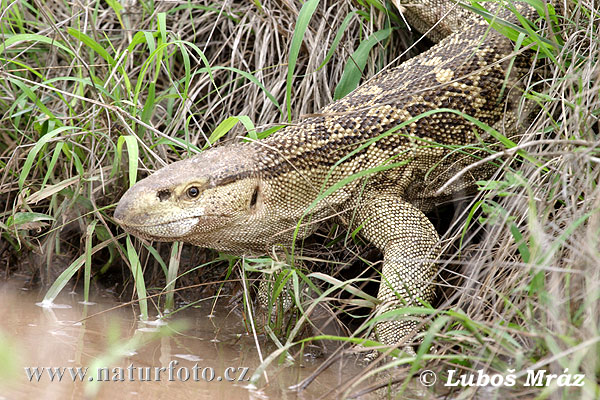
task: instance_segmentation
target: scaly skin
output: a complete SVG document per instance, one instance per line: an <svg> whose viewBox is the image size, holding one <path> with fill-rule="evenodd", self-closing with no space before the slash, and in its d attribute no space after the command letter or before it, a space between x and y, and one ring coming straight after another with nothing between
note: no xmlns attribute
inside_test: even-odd
<svg viewBox="0 0 600 400"><path fill-rule="evenodd" d="M296 226L301 225L296 239L302 239L314 232L323 219L334 216L351 230L361 227L360 234L380 249L384 255L377 313L433 300L439 237L425 213L458 193L473 189L475 180L487 178L494 168L487 165L475 170L439 194L438 189L457 172L494 148L494 140L460 115L451 111L436 112L418 119L421 114L436 109L452 109L473 117L490 126L502 126L516 132L516 127L514 87L531 62L525 57L516 58L509 77L506 73L513 44L476 17L426 52L372 79L344 98L327 106L318 114L295 123L260 141L214 147L192 158L173 163L142 180L127 191L114 213L115 219L126 231L143 238L160 241L182 241L239 255L267 254L275 245L291 246ZM377 336L384 344L394 345L411 337L417 322L413 319L397 318L377 324Z"/></svg>

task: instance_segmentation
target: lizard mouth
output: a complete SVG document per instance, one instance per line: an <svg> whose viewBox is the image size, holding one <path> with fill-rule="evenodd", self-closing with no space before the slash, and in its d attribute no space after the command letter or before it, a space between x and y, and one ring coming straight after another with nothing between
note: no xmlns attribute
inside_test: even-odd
<svg viewBox="0 0 600 400"><path fill-rule="evenodd" d="M148 240L165 241L185 240L187 235L200 231L210 231L231 217L231 215L221 214L219 215L205 215L189 216L173 219L165 219L154 222L138 222L120 218L113 216L113 219L127 232L136 236L144 238ZM160 215L164 218L166 216Z"/></svg>
<svg viewBox="0 0 600 400"><path fill-rule="evenodd" d="M167 241L172 241L185 236L191 232L201 220L206 218L204 217L186 217L177 219L165 220L154 223L135 223L130 221L126 221L118 218L114 218L117 223L127 232L150 240Z"/></svg>

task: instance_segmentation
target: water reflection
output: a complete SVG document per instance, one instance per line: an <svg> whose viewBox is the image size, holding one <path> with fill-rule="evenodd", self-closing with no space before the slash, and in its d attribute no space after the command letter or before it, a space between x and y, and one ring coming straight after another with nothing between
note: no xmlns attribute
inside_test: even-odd
<svg viewBox="0 0 600 400"><path fill-rule="evenodd" d="M253 338L245 334L241 319L236 315L228 315L227 310L213 310L210 304L181 312L168 325L139 323L134 307L129 306L113 309L117 304L107 292L92 300L94 304L82 304L78 295L63 295L55 302L63 306L58 308L43 308L35 304L44 295L23 290L19 282L0 283L0 335L7 340L0 340L0 353L14 353L17 359L4 361L0 356L0 399L42 398L46 399L85 398L111 399L116 398L148 399L169 398L252 399L285 398L316 398L358 373L360 369L351 359L329 368L305 391L299 394L286 389L308 376L316 369L320 361L300 367L273 366L268 372L269 383L260 389L249 389L247 380L260 363ZM63 376L60 382L58 377L62 371Z"/></svg>

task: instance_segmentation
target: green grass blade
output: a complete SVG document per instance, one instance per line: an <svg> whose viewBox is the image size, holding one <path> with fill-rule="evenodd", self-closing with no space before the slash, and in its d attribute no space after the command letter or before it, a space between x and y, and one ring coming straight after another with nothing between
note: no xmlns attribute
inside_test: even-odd
<svg viewBox="0 0 600 400"><path fill-rule="evenodd" d="M18 34L13 36L10 36L3 41L0 45L0 54L4 53L13 45L20 42L38 42L50 45L61 49L65 51L72 57L74 57L73 52L69 48L53 38L51 38L36 34ZM18 51L21 52L20 48Z"/></svg>
<svg viewBox="0 0 600 400"><path fill-rule="evenodd" d="M63 145L64 147L64 142L58 142L55 147L52 156L51 160L48 166L47 172L44 176L40 190L42 190L45 186L48 180L52 174L53 172L59 157L62 151Z"/></svg>
<svg viewBox="0 0 600 400"><path fill-rule="evenodd" d="M391 33L391 28L387 28L376 32L369 36L366 40L362 41L358 47L350 57L346 64L340 81L336 87L334 94L334 99L336 100L345 96L357 88L362 77L362 73L365 67L371 49L377 44L388 38Z"/></svg>
<svg viewBox="0 0 600 400"><path fill-rule="evenodd" d="M127 235L126 243L127 247L127 255L134 280L136 289L138 295L140 311L140 317L143 321L148 319L148 311L146 287L142 269L138 255L131 241L131 237Z"/></svg>
<svg viewBox="0 0 600 400"><path fill-rule="evenodd" d="M85 255L84 278L84 301L85 303L89 302L89 292L91 276L91 272L92 258L91 259L92 251L92 241L94 233L98 220L94 220L86 229L85 244Z"/></svg>
<svg viewBox="0 0 600 400"><path fill-rule="evenodd" d="M25 162L22 170L19 176L18 185L20 190L22 190L26 179L30 172L34 162L38 154L43 147L52 139L61 133L65 131L71 130L75 130L75 127L64 126L55 129L49 132L45 135L40 138L29 152Z"/></svg>
<svg viewBox="0 0 600 400"><path fill-rule="evenodd" d="M157 14L158 29L162 43L166 43L167 41L167 36L166 19L166 15L163 11Z"/></svg>
<svg viewBox="0 0 600 400"><path fill-rule="evenodd" d="M144 245L144 246L148 251L155 259L159 264L165 276L166 277L168 273L167 268L167 267L164 261L157 250L152 246L145 244Z"/></svg>
<svg viewBox="0 0 600 400"><path fill-rule="evenodd" d="M114 64L114 58L97 42L89 36L72 28L68 28L67 31L70 35L77 39L90 48L97 54L110 64Z"/></svg>
<svg viewBox="0 0 600 400"><path fill-rule="evenodd" d="M18 227L22 225L28 224L41 221L53 221L56 219L53 217L42 213L30 212L18 212L6 219L6 227Z"/></svg>
<svg viewBox="0 0 600 400"><path fill-rule="evenodd" d="M317 69L318 71L325 66L333 55L347 28L351 21L353 17L357 15L356 11L352 11L346 16L340 25L332 43L323 61Z"/></svg>
<svg viewBox="0 0 600 400"><path fill-rule="evenodd" d="M213 144L219 139L225 135L240 121L248 131L248 136L253 139L257 140L256 130L254 125L248 116L233 116L227 118L220 123L215 129L209 137L204 149L208 148L209 146Z"/></svg>
<svg viewBox="0 0 600 400"><path fill-rule="evenodd" d="M35 105L37 107L39 107L40 111L44 114L55 123L62 126L62 123L54 114L51 110L47 108L43 101L40 100L36 95L33 90L24 83L17 79L9 78L8 80L12 83L20 88L24 95L28 97ZM34 88L38 88L38 86L34 86Z"/></svg>
<svg viewBox="0 0 600 400"><path fill-rule="evenodd" d="M122 151L123 143L126 143L128 152L129 178L130 187L136 183L137 179L137 174L139 155L139 149L138 145L137 140L134 136L128 135L130 136L120 136L117 143L117 162L120 162Z"/></svg>
<svg viewBox="0 0 600 400"><path fill-rule="evenodd" d="M73 261L68 268L63 271L47 291L42 303L51 304L73 276L81 267L85 263L85 259L86 255L84 254Z"/></svg>
<svg viewBox="0 0 600 400"><path fill-rule="evenodd" d="M174 294L175 285L180 265L180 255L179 250L182 245L178 242L174 242L172 246L170 255L168 271L167 277L166 295L165 310L173 311L175 309Z"/></svg>
<svg viewBox="0 0 600 400"><path fill-rule="evenodd" d="M112 9L114 11L117 18L120 24L123 29L127 29L123 22L121 15L121 12L124 8L119 1L115 0L106 0L106 2Z"/></svg>
<svg viewBox="0 0 600 400"><path fill-rule="evenodd" d="M319 2L319 0L307 0L303 5L299 13L292 39L290 47L290 51L288 61L288 67L286 81L286 103L287 117L288 121L291 121L291 94L295 69L300 48L307 28Z"/></svg>

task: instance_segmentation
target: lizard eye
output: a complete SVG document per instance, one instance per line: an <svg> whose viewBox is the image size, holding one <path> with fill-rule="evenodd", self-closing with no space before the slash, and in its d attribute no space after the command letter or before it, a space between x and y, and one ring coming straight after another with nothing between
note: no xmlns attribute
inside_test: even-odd
<svg viewBox="0 0 600 400"><path fill-rule="evenodd" d="M187 195L191 198L196 198L200 194L200 190L197 187L193 186L187 189Z"/></svg>

